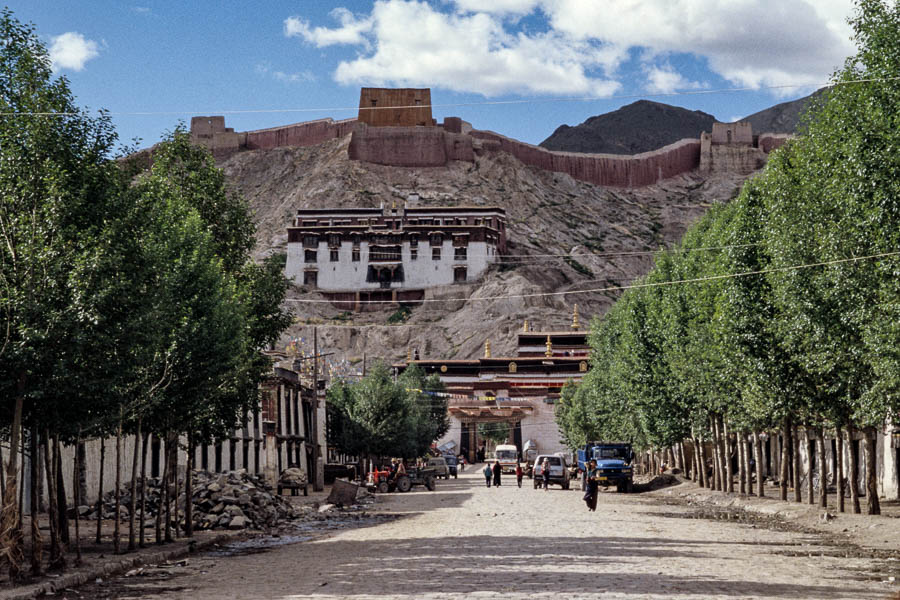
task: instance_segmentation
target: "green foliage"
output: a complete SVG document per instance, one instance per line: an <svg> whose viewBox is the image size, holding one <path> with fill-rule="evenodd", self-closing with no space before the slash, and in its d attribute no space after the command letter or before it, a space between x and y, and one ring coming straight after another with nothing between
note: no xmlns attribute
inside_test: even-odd
<svg viewBox="0 0 900 600"><path fill-rule="evenodd" d="M388 324L399 324L405 322L410 316L412 311L409 307L405 305L401 305L398 310L391 314L388 318Z"/></svg>
<svg viewBox="0 0 900 600"><path fill-rule="evenodd" d="M508 423L500 422L495 423L482 423L478 424L477 431L479 438L489 440L496 444L503 444L509 439L510 427Z"/></svg>
<svg viewBox="0 0 900 600"><path fill-rule="evenodd" d="M421 369L413 365L394 381L388 367L378 363L369 370L366 376L356 383L337 381L328 390L328 437L342 452L362 456L396 456L411 458L424 455L432 443L444 435L449 427L446 397L442 395L444 387L437 376L425 377Z"/></svg>
<svg viewBox="0 0 900 600"><path fill-rule="evenodd" d="M601 322L591 325L592 370L577 389L565 389L557 409L557 421L565 441L572 447L599 437L628 439L643 447L663 447L694 433L703 437L710 416L722 416L731 428L746 431L777 427L786 416L805 424L880 425L900 412L900 261L896 255L848 262L847 258L896 253L900 248L900 90L900 4L860 0L852 22L859 51L834 78L836 84L808 114L805 135L772 154L765 172L748 183L732 204L714 209L685 235L678 249L658 255L654 269L641 283L647 286L627 291ZM696 282L665 285L682 279ZM724 246L724 251L698 250Z"/></svg>

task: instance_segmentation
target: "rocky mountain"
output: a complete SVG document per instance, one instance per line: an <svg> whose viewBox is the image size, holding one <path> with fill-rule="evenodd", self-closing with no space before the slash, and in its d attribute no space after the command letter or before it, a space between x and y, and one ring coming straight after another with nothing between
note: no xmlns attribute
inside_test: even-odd
<svg viewBox="0 0 900 600"><path fill-rule="evenodd" d="M702 131L711 131L712 123L716 121L715 116L699 111L693 111L652 101L640 100L612 112L592 117L577 126L562 125L539 145L550 150L587 153L632 154L654 150L684 138L698 138ZM796 100L779 104L741 119L751 123L754 133L796 133L801 116L812 101L824 92L824 88L809 96Z"/></svg>
<svg viewBox="0 0 900 600"><path fill-rule="evenodd" d="M710 131L716 117L701 111L695 111L647 100L640 100L612 112L592 117L577 126L562 125L539 145L550 150L587 153L634 154L657 149L685 138L699 138L701 131Z"/></svg>
<svg viewBox="0 0 900 600"><path fill-rule="evenodd" d="M768 132L779 133L797 133L803 114L810 104L827 92L827 88L823 88L810 95L797 100L781 103L769 108L746 117L741 120L750 122L754 133Z"/></svg>
<svg viewBox="0 0 900 600"><path fill-rule="evenodd" d="M653 251L671 244L714 203L727 201L736 194L744 177L724 174L705 179L695 174L669 179L658 185L629 190L605 188L575 181L566 175L526 167L506 153L478 155L474 163L454 162L443 168L396 168L348 160L349 136L310 147L291 147L241 152L220 163L232 185L251 202L259 226L257 255L285 252L287 226L298 208L366 206L400 203L417 194L419 205L499 205L507 211L509 256L473 284L448 286L434 293L442 301L416 306L404 321L393 325L387 321L396 308L351 314L339 311L313 290L297 286L291 290L289 302L296 321L281 342L300 337L311 353L311 328L317 325L320 347L335 353L330 360L357 365L364 356L392 361L405 358L408 349L418 349L422 357L469 358L481 356L485 340L491 339L494 356L515 355L516 332L527 318L535 329L567 329L571 323L572 305L578 303L582 324L604 313L620 293L612 290L565 295L537 295L601 289L627 284L650 270Z"/></svg>

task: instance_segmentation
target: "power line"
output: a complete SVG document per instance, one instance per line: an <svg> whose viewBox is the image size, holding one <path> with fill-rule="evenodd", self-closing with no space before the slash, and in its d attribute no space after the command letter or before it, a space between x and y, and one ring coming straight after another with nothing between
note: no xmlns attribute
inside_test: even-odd
<svg viewBox="0 0 900 600"><path fill-rule="evenodd" d="M577 290L504 295L478 297L439 299L422 299L415 302L420 303L484 301L563 296L580 294L599 293L632 289L669 286L687 283L695 283L789 271L882 258L894 257L900 255L900 251L885 253L798 265L727 274L697 278L658 282L653 282ZM313 304L332 304L333 300L299 299L285 299L290 302ZM392 301L370 300L354 300L353 303L366 304L392 304Z"/></svg>
<svg viewBox="0 0 900 600"><path fill-rule="evenodd" d="M133 116L226 115L333 112L414 109L423 109L486 106L497 106L567 102L589 102L683 96L692 96L767 90L832 87L857 83L883 83L900 80L900 76L889 78L871 78L811 84L789 84L751 87L722 88L707 90L688 90L643 94L616 94L604 97L599 96L540 98L533 97L511 100L447 103L423 105L362 107L358 106L305 108L255 109L154 111L100 111L109 116ZM55 116L60 117L81 115L81 111L67 112L24 112L0 112L0 116Z"/></svg>

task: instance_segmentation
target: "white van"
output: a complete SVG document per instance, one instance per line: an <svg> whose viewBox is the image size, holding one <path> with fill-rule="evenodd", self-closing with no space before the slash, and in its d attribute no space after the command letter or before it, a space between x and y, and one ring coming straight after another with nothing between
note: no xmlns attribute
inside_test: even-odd
<svg viewBox="0 0 900 600"><path fill-rule="evenodd" d="M505 444L497 445L494 453L495 459L500 462L501 469L503 473L514 473L518 464L518 449L515 445Z"/></svg>
<svg viewBox="0 0 900 600"><path fill-rule="evenodd" d="M569 476L565 457L558 454L552 455L538 455L534 464L534 477L533 481L535 490L543 485L543 463L545 459L548 461L549 469L549 482L555 484L559 485L565 490L569 490Z"/></svg>

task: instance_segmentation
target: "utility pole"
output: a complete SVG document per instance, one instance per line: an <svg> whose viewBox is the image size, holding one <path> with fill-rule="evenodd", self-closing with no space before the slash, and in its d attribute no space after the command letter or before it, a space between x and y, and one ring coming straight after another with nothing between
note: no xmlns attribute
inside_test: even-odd
<svg viewBox="0 0 900 600"><path fill-rule="evenodd" d="M314 403L315 411L312 425L313 449L313 457L315 468L314 491L320 491L324 489L324 463L321 459L318 430L319 412L318 359L317 327L314 327L313 371L313 381Z"/></svg>

